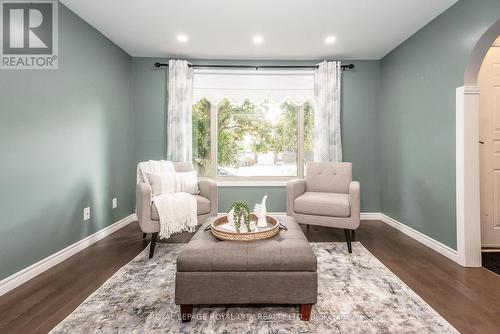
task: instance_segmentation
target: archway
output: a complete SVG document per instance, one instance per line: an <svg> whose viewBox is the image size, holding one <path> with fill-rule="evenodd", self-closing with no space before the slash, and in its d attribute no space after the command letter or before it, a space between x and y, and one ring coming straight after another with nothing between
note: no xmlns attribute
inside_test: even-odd
<svg viewBox="0 0 500 334"><path fill-rule="evenodd" d="M484 33L474 47L465 71L464 80L464 86L457 88L456 115L456 175L457 209L457 255L459 264L470 267L481 267L481 259L480 191L479 152L479 100L480 88L478 84L479 72L484 59L489 49L500 34L500 19Z"/></svg>

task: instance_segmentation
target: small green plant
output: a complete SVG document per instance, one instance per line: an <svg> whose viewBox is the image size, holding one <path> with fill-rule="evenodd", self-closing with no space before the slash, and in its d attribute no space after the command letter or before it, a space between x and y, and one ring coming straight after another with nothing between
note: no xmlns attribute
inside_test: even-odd
<svg viewBox="0 0 500 334"><path fill-rule="evenodd" d="M251 232L250 225L250 211L249 207L247 203L242 201L237 201L232 204L229 210L229 211L233 210L234 213L235 225L237 232L240 233L242 218L248 232Z"/></svg>

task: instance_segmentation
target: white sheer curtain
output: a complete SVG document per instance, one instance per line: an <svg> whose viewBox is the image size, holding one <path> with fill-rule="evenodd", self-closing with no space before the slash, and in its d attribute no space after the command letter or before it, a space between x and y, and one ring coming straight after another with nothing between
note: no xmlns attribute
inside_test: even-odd
<svg viewBox="0 0 500 334"><path fill-rule="evenodd" d="M192 106L193 84L193 71L188 62L183 60L169 60L168 83L168 96L167 119L167 159L176 162L192 162Z"/></svg>
<svg viewBox="0 0 500 334"><path fill-rule="evenodd" d="M314 77L314 100L315 104L314 123L314 161L330 161L337 162L342 161L341 128L340 126L341 86L341 63L334 61L324 61L318 64L319 68L315 70Z"/></svg>

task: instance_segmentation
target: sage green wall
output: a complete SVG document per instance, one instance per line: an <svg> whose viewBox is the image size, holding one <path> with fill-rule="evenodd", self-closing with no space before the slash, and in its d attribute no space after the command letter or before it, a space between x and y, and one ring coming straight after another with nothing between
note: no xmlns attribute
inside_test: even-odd
<svg viewBox="0 0 500 334"><path fill-rule="evenodd" d="M353 168L354 178L361 182L362 196L362 210L366 212L376 212L380 211L379 200L379 181L377 157L377 146L376 115L379 84L379 61L353 61L356 66L355 70L344 73L343 82L342 115L342 129L344 160L353 162ZM134 109L136 114L136 156L138 161L165 158L166 152L166 90L167 72L164 68L159 70L153 67L155 61L167 62L167 59L140 58L133 58L132 62L133 90ZM260 200L265 193L269 195L269 211L280 212L286 211L286 187L220 187L219 192L219 211L226 211L232 201L237 200L247 201L251 205ZM319 61L274 61L270 62L207 60L192 60L193 63L240 64L262 65L267 64L310 65Z"/></svg>
<svg viewBox="0 0 500 334"><path fill-rule="evenodd" d="M379 141L378 145L382 212L399 221L451 247L456 249L455 146L455 95L457 87L463 86L465 69L474 45L480 37L500 16L500 0L462 0L434 20L381 60L381 90L379 120Z"/></svg>
<svg viewBox="0 0 500 334"><path fill-rule="evenodd" d="M60 57L58 70L0 70L0 150L2 154L0 169L0 212L2 217L0 225L0 280L44 258L133 213L135 200L135 163L134 116L131 103L131 58L124 52L61 4L59 8L59 43ZM82 223L83 209L90 205L92 218L88 222ZM119 206L116 210L111 209L111 197L117 197Z"/></svg>

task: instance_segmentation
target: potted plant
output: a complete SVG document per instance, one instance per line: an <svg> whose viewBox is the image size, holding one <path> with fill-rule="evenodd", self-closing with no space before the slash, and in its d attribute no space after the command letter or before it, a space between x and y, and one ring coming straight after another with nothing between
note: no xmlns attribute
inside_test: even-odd
<svg viewBox="0 0 500 334"><path fill-rule="evenodd" d="M229 211L228 215L230 216L232 214L231 220L235 219L234 220L234 224L237 232L241 233L242 222L246 228L248 232L251 232L250 221L250 212L249 207L247 203L242 201L237 201L232 204ZM228 216L228 220L230 219Z"/></svg>

